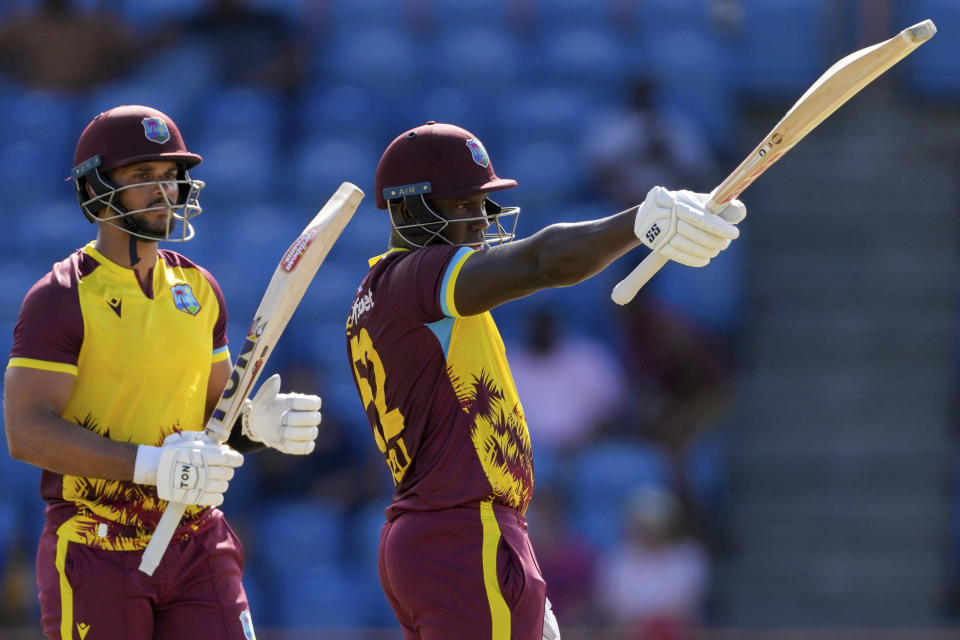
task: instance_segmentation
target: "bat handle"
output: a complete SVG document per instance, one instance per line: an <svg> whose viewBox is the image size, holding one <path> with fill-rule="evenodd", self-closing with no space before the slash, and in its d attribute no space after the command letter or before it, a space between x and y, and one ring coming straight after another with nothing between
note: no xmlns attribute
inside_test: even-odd
<svg viewBox="0 0 960 640"><path fill-rule="evenodd" d="M187 505L170 502L167 506L142 556L139 570L148 575L152 576L168 547L186 509Z"/></svg>
<svg viewBox="0 0 960 640"><path fill-rule="evenodd" d="M655 251L649 254L622 280L615 286L611 294L612 300L619 305L624 305L630 302L644 285L667 263L668 259ZM732 194L728 194L723 203L718 202L720 193L725 189L726 181L711 192L710 196L704 207L714 213L721 211L726 207L726 203L738 194L739 190Z"/></svg>
<svg viewBox="0 0 960 640"><path fill-rule="evenodd" d="M631 301L642 287L669 261L658 252L651 252L642 260L640 264L615 286L611 294L612 301L620 305L624 305Z"/></svg>

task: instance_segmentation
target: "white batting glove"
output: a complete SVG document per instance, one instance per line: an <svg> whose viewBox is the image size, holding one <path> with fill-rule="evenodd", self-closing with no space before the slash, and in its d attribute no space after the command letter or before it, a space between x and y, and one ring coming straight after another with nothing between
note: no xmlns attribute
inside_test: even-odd
<svg viewBox="0 0 960 640"><path fill-rule="evenodd" d="M548 598L545 601L544 622L542 636L542 640L561 640L560 632L556 618L552 610L551 604Z"/></svg>
<svg viewBox="0 0 960 640"><path fill-rule="evenodd" d="M262 384L252 400L246 400L241 411L242 431L247 438L267 445L287 454L304 455L311 453L315 447L315 441L319 433L318 425L321 421L321 400L320 396L295 393L287 394L279 394L281 382L279 374L275 374Z"/></svg>
<svg viewBox="0 0 960 640"><path fill-rule="evenodd" d="M732 200L719 216L704 208L709 196L684 190L671 191L661 187L654 187L649 191L645 200L638 208L634 228L637 237L647 246L667 258L691 267L703 267L729 245L730 241L739 237L739 231L734 225L743 220L746 214L745 206L739 200Z"/></svg>
<svg viewBox="0 0 960 640"><path fill-rule="evenodd" d="M243 456L226 445L217 444L202 432L188 431L172 434L165 439L161 447L141 445L138 450L133 479L135 483L156 485L160 499L183 504L205 506L217 506L223 503L223 496L234 474L234 468L242 466Z"/></svg>

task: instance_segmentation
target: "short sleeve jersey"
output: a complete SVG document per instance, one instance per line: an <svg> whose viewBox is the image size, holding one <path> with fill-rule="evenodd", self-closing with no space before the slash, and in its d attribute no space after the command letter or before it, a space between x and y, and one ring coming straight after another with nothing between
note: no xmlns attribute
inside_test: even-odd
<svg viewBox="0 0 960 640"><path fill-rule="evenodd" d="M109 261L89 243L59 263L26 294L14 331L14 340L8 367L24 367L70 374L77 378L62 417L111 440L158 446L172 432L202 429L208 382L212 364L229 358L226 334L226 313L221 289L210 273L177 253L160 249L149 286L141 287L133 271ZM48 517L75 541L100 548L128 550L142 549L167 504L158 498L155 487L119 481L66 475L44 470L40 493L49 504ZM209 519L209 509L190 507L180 533L187 535Z"/></svg>
<svg viewBox="0 0 960 640"><path fill-rule="evenodd" d="M408 251L396 250L371 260L371 270L359 287L347 323L347 346L352 372L375 440L388 465L396 487L388 518L405 510L436 510L476 501L489 500L525 512L533 491L533 467L528 429L507 361L502 340L490 312L464 317L455 309L454 294L460 269L474 253L473 249L443 246Z"/></svg>

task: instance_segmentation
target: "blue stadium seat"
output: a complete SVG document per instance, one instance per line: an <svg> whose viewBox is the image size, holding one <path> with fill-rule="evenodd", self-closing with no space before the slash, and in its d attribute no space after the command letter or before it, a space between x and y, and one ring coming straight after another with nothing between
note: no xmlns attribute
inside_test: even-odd
<svg viewBox="0 0 960 640"><path fill-rule="evenodd" d="M556 207L575 199L585 189L585 176L577 150L578 146L574 140L560 140L530 141L517 141L496 160L496 172L501 176L518 180L518 187L511 190L498 201L504 204L517 203L536 215L546 207Z"/></svg>
<svg viewBox="0 0 960 640"><path fill-rule="evenodd" d="M300 502L288 502L272 503L260 509L256 521L259 526L259 543L257 547L257 557L273 570L287 569L294 572L307 567L338 567L343 550L345 518L340 509L332 505L307 500ZM295 566L291 566L291 558L297 559Z"/></svg>
<svg viewBox="0 0 960 640"><path fill-rule="evenodd" d="M664 31L683 30L689 29L705 31L709 23L710 4L711 0L643 0L637 3L634 16L640 31L644 37L655 37Z"/></svg>
<svg viewBox="0 0 960 640"><path fill-rule="evenodd" d="M715 519L721 517L727 490L726 480L727 444L725 436L720 429L715 429L698 437L685 452L683 464L686 476L693 498L704 511L714 520L713 524L720 524Z"/></svg>
<svg viewBox="0 0 960 640"><path fill-rule="evenodd" d="M390 27L358 28L333 33L331 38L322 46L316 47L317 65L313 72L316 77L322 77L335 84L354 83L372 88L384 95L392 91L405 92L422 81L425 61L419 47L419 41L407 31Z"/></svg>
<svg viewBox="0 0 960 640"><path fill-rule="evenodd" d="M410 24L413 14L411 10L412 3L407 0L331 0L326 8L329 33L348 32L355 29L379 28L390 29L400 28Z"/></svg>
<svg viewBox="0 0 960 640"><path fill-rule="evenodd" d="M731 82L731 61L727 51L714 39L698 31L687 30L666 33L648 42L650 74L658 86L664 109L674 109L697 121L703 128L711 143L719 148L731 148L736 137L736 125L735 92Z"/></svg>
<svg viewBox="0 0 960 640"><path fill-rule="evenodd" d="M217 87L205 97L198 120L204 143L214 140L247 141L262 146L265 153L272 153L281 138L283 125L287 120L284 105L278 96L268 91L246 87Z"/></svg>
<svg viewBox="0 0 960 640"><path fill-rule="evenodd" d="M32 204L33 213L28 217L19 221L17 234L21 247L30 247L41 252L51 263L64 257L94 237L96 233L96 227L88 222L83 215L76 199L71 192L66 192L60 200L41 201ZM37 273L37 279L43 273Z"/></svg>
<svg viewBox="0 0 960 640"><path fill-rule="evenodd" d="M190 172L192 178L202 179L206 185L201 194L201 202L206 203L218 202L232 207L243 206L250 201L262 201L278 195L275 179L276 168L273 145L250 138L226 136L222 137L208 136L194 144L189 142L189 148L194 149L204 157L203 163Z"/></svg>
<svg viewBox="0 0 960 640"><path fill-rule="evenodd" d="M462 87L475 92L479 89L496 90L528 74L527 63L530 57L524 40L501 28L476 26L469 23L457 28L449 27L442 30L430 45L431 56L429 66L435 76L436 81L446 85Z"/></svg>
<svg viewBox="0 0 960 640"><path fill-rule="evenodd" d="M644 291L704 328L722 334L728 334L742 328L746 313L744 274L749 231L741 227L741 237L719 256L711 261L709 269L685 269L679 264L668 264L649 282Z"/></svg>
<svg viewBox="0 0 960 640"><path fill-rule="evenodd" d="M304 561L290 552L284 561L287 565L280 580L274 587L273 607L278 618L278 625L284 628L320 630L337 630L362 628L369 625L374 605L382 605L384 597L376 580L368 575L361 575L351 569L338 566L318 566Z"/></svg>
<svg viewBox="0 0 960 640"><path fill-rule="evenodd" d="M762 101L778 98L796 100L828 66L824 62L825 47L824 28L824 0L743 0L743 17L736 55L736 71L733 78L741 95L746 98ZM770 38L775 38L777 46L770 46ZM777 28L787 24L791 25L789 29ZM757 34L772 34L767 37L757 37Z"/></svg>
<svg viewBox="0 0 960 640"><path fill-rule="evenodd" d="M309 138L301 142L287 159L292 180L291 194L305 206L319 208L345 180L359 186L372 200L374 174L383 149L372 140L337 136Z"/></svg>
<svg viewBox="0 0 960 640"><path fill-rule="evenodd" d="M481 3L474 0L428 0L429 11L432 19L433 27L438 31L461 28L465 23L488 28L507 29L511 28L511 20L514 16L511 12L510 0L485 0Z"/></svg>
<svg viewBox="0 0 960 640"><path fill-rule="evenodd" d="M549 30L559 26L564 27L571 24L601 28L612 28L616 26L618 14L614 10L617 0L533 0L530 4L534 12L536 23L539 29Z"/></svg>
<svg viewBox="0 0 960 640"><path fill-rule="evenodd" d="M136 65L122 77L90 92L86 116L88 120L101 111L123 104L145 104L164 112L176 121L188 144L192 144L196 130L201 128L194 114L203 107L211 86L216 86L217 80L216 62L210 49L209 43L193 38L186 38L159 51L148 60ZM163 64L155 63L162 58Z"/></svg>
<svg viewBox="0 0 960 640"><path fill-rule="evenodd" d="M523 84L510 91L510 99L497 102L495 106L497 125L507 145L518 139L565 139L577 142L583 134L583 126L599 103L594 93L565 84L541 84L531 85Z"/></svg>
<svg viewBox="0 0 960 640"><path fill-rule="evenodd" d="M73 151L51 141L27 140L14 138L10 140L0 138L0 156L6 160L0 182L4 187L4 193L8 194L11 202L25 202L31 205L39 198L60 196L68 199L75 198L73 186L65 181L69 176L72 167ZM27 224L29 220L18 220L17 225Z"/></svg>
<svg viewBox="0 0 960 640"><path fill-rule="evenodd" d="M301 130L301 134L312 137L331 136L351 137L357 135L367 139L380 125L380 93L364 85L351 83L332 85L323 84L307 91L301 100L297 110Z"/></svg>
<svg viewBox="0 0 960 640"><path fill-rule="evenodd" d="M0 141L6 146L28 141L40 154L56 162L48 165L47 174L52 166L66 168L66 173L62 170L56 173L60 179L68 175L72 160L74 146L83 128L92 117L77 117L79 99L72 95L46 91L13 88L0 94ZM10 156L5 153L2 157L7 158L6 169L16 170Z"/></svg>
<svg viewBox="0 0 960 640"><path fill-rule="evenodd" d="M311 5L310 0L246 0L246 4L252 8L258 10L266 11L271 13L278 14L291 22L301 22L309 17L311 11L315 10Z"/></svg>
<svg viewBox="0 0 960 640"><path fill-rule="evenodd" d="M577 457L573 465L573 479L572 483L574 519L577 527L594 542L602 546L610 545L620 534L623 524L623 505L628 496L639 487L651 485L669 487L671 483L670 461L664 452L655 447L632 441L605 441L585 448Z"/></svg>
<svg viewBox="0 0 960 640"><path fill-rule="evenodd" d="M194 0L164 0L164 2L141 2L137 0L120 0L119 5L119 13L126 22L135 28L145 32L156 31L172 23L178 22L203 12L207 3L199 3Z"/></svg>
<svg viewBox="0 0 960 640"><path fill-rule="evenodd" d="M455 124L469 130L483 139L489 145L488 136L496 131L494 111L493 105L503 102L509 104L511 100L502 100L502 96L493 99L488 95L463 86L442 84L411 94L401 107L403 114L403 122L398 124L395 131L391 130L388 141L403 131L431 120Z"/></svg>
<svg viewBox="0 0 960 640"><path fill-rule="evenodd" d="M599 95L613 97L617 95L633 65L633 54L619 33L610 28L586 26L575 24L544 30L540 35L535 57L538 71L537 77L554 84L572 85Z"/></svg>

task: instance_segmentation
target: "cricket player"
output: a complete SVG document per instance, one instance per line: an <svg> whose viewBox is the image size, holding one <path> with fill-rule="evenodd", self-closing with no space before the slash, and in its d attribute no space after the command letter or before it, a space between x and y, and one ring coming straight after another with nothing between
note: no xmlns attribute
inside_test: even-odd
<svg viewBox="0 0 960 640"><path fill-rule="evenodd" d="M554 640L561 637L528 534L524 515L533 493L533 473L530 436L500 336L488 310L546 288L573 285L597 273L641 243L684 265L703 267L739 235L735 225L745 217L745 207L736 199L718 216L705 209L707 195L654 187L636 207L599 220L548 226L528 238L513 241L518 208L501 208L489 195L516 186L516 181L498 177L484 145L470 132L449 124L430 122L401 134L385 149L375 174L375 194L379 208L387 210L392 228L387 252L370 260L370 271L359 286L346 326L350 365L373 435L397 486L380 537L379 574L383 589L408 640Z"/></svg>
<svg viewBox="0 0 960 640"><path fill-rule="evenodd" d="M241 578L242 548L218 506L245 451L269 446L293 455L311 452L318 432L320 398L279 392L279 376L271 377L245 406L227 446L214 443L201 432L232 371L226 336L226 311L221 289L211 274L179 253L157 248L160 240L187 240L194 234L191 219L202 211L197 196L204 183L187 174L202 158L188 150L174 121L160 111L144 106L119 106L100 114L85 128L77 143L72 174L82 213L97 226L96 238L59 262L27 292L20 311L5 377L4 401L6 432L11 456L43 468L40 491L46 503L46 520L36 556L42 630L50 639L253 639L254 629ZM170 547L153 578L138 571L139 559L168 501L190 504Z"/></svg>

